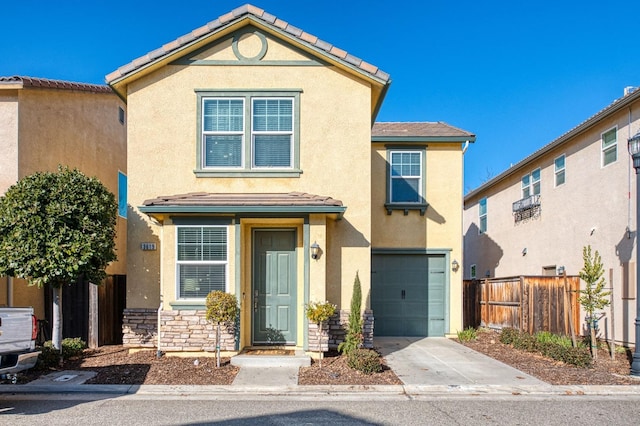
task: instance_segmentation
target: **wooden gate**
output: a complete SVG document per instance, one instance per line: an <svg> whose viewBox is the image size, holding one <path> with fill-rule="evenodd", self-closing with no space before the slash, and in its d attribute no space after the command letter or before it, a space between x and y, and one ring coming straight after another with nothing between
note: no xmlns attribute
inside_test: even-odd
<svg viewBox="0 0 640 426"><path fill-rule="evenodd" d="M468 281L464 281L464 327L482 326L497 329L512 327L533 334L539 331L549 331L556 334L570 335L569 320L573 323L574 330L578 331L580 326L578 298L580 279L576 276L521 276Z"/></svg>

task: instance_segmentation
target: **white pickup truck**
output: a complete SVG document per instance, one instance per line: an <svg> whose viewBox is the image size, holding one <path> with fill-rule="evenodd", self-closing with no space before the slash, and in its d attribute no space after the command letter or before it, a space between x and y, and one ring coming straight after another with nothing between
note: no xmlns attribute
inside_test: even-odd
<svg viewBox="0 0 640 426"><path fill-rule="evenodd" d="M33 367L36 363L40 352L35 349L35 340L37 336L37 321L32 308L19 308L12 307L8 308L0 308L0 377L16 382L16 373Z"/></svg>

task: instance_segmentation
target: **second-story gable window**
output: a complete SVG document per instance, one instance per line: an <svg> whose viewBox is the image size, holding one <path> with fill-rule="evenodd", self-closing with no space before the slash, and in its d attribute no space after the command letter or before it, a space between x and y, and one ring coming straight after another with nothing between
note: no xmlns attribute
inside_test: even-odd
<svg viewBox="0 0 640 426"><path fill-rule="evenodd" d="M198 161L195 172L199 176L238 176L244 174L248 176L296 176L300 174L299 165L299 90L270 92L266 91L206 91L198 92L199 106L199 124Z"/></svg>
<svg viewBox="0 0 640 426"><path fill-rule="evenodd" d="M259 98L253 99L252 116L252 123L253 167L277 167L288 168L292 167L293 139L293 102L292 98L272 99Z"/></svg>
<svg viewBox="0 0 640 426"><path fill-rule="evenodd" d="M541 172L539 167L530 173L530 174L523 176L521 183L522 191L522 199L527 198L533 195L540 195L540 176Z"/></svg>
<svg viewBox="0 0 640 426"><path fill-rule="evenodd" d="M617 161L617 129L613 128L602 134L602 165L603 167L616 161Z"/></svg>
<svg viewBox="0 0 640 426"><path fill-rule="evenodd" d="M422 202L423 198L422 193L422 151L407 151L402 150L398 151L391 151L390 156L390 203L417 203Z"/></svg>
<svg viewBox="0 0 640 426"><path fill-rule="evenodd" d="M479 202L479 233L481 234L487 232L487 201L486 197L482 198Z"/></svg>

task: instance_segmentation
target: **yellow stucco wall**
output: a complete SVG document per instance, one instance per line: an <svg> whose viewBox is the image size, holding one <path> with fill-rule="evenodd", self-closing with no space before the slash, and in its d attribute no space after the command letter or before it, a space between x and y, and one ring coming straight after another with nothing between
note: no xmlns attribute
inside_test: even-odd
<svg viewBox="0 0 640 426"><path fill-rule="evenodd" d="M141 242L160 242L161 227L136 209L146 200L158 196L200 191L218 193L306 192L341 199L348 210L341 221L327 220L325 231L324 217L310 217L311 243L316 239L324 251L321 260L310 263L311 298L326 299L348 309L355 272L359 271L364 293L369 293L371 224L370 203L371 193L370 166L371 86L337 69L318 64L314 66L294 66L282 61L281 66L223 66L207 65L193 66L171 65L132 82L128 88L129 126L128 141L129 175L129 199L132 206L128 229L129 243L128 308L157 308L160 301L159 286L160 252L143 252L138 249ZM195 177L197 137L197 102L196 89L255 90L300 89L300 176L275 178L253 177L235 178L231 177L199 178ZM310 59L268 36L268 48L264 60L288 61ZM166 280L174 280L169 284L163 280L163 289L168 289L174 295L164 294L165 302L175 296L175 263L163 254L163 269ZM234 60L231 44L228 40L204 52L201 58ZM240 44L241 52L250 57L252 46ZM250 259L244 246L241 258ZM230 288L234 286L234 275L230 274ZM165 240L163 250L170 250ZM305 262L298 262L299 271Z"/></svg>
<svg viewBox="0 0 640 426"><path fill-rule="evenodd" d="M113 93L98 93L75 90L65 90L25 87L21 89L0 91L0 140L3 150L2 165L0 175L0 189L2 193L19 179L39 171L56 171L59 164L79 169L88 176L95 176L118 198L118 171L126 172L126 126L119 122L119 107L126 109L124 102ZM13 306L34 306L37 317L44 317L44 299L43 290L27 286L23 280L15 279L13 283ZM117 223L116 251L119 259L107 268L108 274L126 274L126 220L118 216ZM6 299L8 290L5 278L0 278L0 291Z"/></svg>
<svg viewBox="0 0 640 426"><path fill-rule="evenodd" d="M384 206L386 200L387 182L387 147L381 142L372 145L372 248L425 248L429 250L442 250L449 251L450 261L456 260L462 266L462 231L463 165L462 148L460 143L427 143L425 167L426 191L425 197L428 207L423 217L418 210L410 210L407 216L400 210L394 210L390 216ZM455 272L450 269L449 309L450 319L449 334L462 329L462 269Z"/></svg>

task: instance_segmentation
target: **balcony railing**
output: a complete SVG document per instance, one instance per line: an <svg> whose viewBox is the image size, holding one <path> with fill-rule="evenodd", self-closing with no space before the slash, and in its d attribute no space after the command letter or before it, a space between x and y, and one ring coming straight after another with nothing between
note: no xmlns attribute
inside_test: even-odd
<svg viewBox="0 0 640 426"><path fill-rule="evenodd" d="M528 197L524 198L513 203L512 207L512 211L515 213L534 208L540 206L540 194L535 194L537 195L532 195Z"/></svg>

